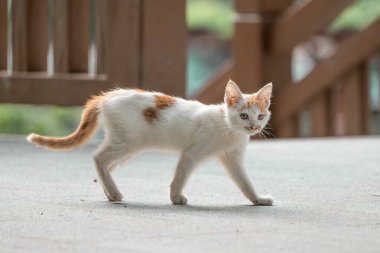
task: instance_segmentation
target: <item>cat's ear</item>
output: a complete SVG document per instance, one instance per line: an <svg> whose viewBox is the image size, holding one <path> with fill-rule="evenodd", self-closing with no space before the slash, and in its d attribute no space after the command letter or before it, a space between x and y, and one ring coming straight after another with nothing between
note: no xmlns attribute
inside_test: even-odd
<svg viewBox="0 0 380 253"><path fill-rule="evenodd" d="M271 100L273 86L272 83L268 83L263 87L256 93L258 99L260 100L264 100L266 102L266 106L269 106L270 104L270 98Z"/></svg>
<svg viewBox="0 0 380 253"><path fill-rule="evenodd" d="M243 100L243 96L239 88L236 83L231 80L228 81L225 91L224 102L227 103L228 106L232 106L238 103Z"/></svg>

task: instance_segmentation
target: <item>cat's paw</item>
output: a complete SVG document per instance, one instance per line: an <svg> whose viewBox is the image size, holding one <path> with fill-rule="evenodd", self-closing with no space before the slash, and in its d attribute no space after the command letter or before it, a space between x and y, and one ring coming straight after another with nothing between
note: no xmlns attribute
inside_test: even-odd
<svg viewBox="0 0 380 253"><path fill-rule="evenodd" d="M254 205L269 206L273 205L273 197L272 197L269 195L265 195L263 196L259 196L257 200L253 201L253 203Z"/></svg>
<svg viewBox="0 0 380 253"><path fill-rule="evenodd" d="M180 194L181 195L172 195L170 196L171 202L175 205L186 205L187 203L187 199L184 195Z"/></svg>
<svg viewBox="0 0 380 253"><path fill-rule="evenodd" d="M118 191L110 193L109 193L105 191L105 193L109 201L121 201L123 199L123 195Z"/></svg>

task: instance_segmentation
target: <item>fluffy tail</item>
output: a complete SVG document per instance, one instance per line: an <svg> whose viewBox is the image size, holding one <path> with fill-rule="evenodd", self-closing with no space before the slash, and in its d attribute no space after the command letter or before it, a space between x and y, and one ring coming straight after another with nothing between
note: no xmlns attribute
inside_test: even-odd
<svg viewBox="0 0 380 253"><path fill-rule="evenodd" d="M97 128L98 124L98 118L99 112L98 108L101 101L105 98L102 94L101 96L95 96L89 100L86 104L82 114L80 123L76 130L71 134L65 137L51 137L38 135L33 133L28 136L27 139L29 142L42 147L53 150L65 150L72 149L81 145L87 142L94 133Z"/></svg>

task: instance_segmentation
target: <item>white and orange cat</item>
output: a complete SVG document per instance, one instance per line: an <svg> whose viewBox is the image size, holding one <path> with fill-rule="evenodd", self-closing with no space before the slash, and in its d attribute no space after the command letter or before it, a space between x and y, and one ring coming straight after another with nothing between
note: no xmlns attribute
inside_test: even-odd
<svg viewBox="0 0 380 253"><path fill-rule="evenodd" d="M246 146L251 136L259 133L266 125L270 118L269 108L272 91L272 84L267 84L256 93L250 94L242 94L239 88L233 81L228 81L225 92L224 103L215 105L206 105L196 101L190 101L156 92L149 92L132 89L119 89L107 92L90 99L85 106L79 126L74 133L62 138L48 137L32 134L27 137L28 141L39 146L54 150L68 150L84 144L94 133L100 122L106 132L104 142L96 152L94 158L99 178L107 198L111 201L120 201L122 197L110 174L111 170L117 165L147 150L166 150L178 152L180 157L170 188L170 199L173 204L187 204L187 199L183 193L184 186L197 165L206 159L215 156L221 161L231 177L245 196L255 205L272 205L273 201L272 197L259 195L250 182L243 165L243 157Z"/></svg>

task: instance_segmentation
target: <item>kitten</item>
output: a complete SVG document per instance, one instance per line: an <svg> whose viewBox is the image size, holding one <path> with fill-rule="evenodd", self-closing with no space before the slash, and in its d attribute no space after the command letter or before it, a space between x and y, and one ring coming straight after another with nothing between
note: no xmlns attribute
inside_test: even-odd
<svg viewBox="0 0 380 253"><path fill-rule="evenodd" d="M258 195L249 180L243 166L243 157L246 145L252 135L259 133L265 126L271 117L269 109L272 90L272 84L267 84L256 93L252 94L243 94L235 83L230 80L227 85L225 91L224 103L215 105L205 105L196 101L190 101L156 92L149 92L131 89L119 89L107 92L91 98L85 106L80 123L76 131L69 135L61 138L40 136L35 134L30 134L27 139L32 143L53 150L68 150L79 146L87 142L94 133L99 123L103 125L105 132L104 142L96 152L94 158L99 178L107 198L111 201L120 201L122 197L110 174L111 170L117 165L130 159L143 151L153 149L175 151L181 155L170 188L170 199L173 204L187 204L187 199L183 194L183 189L191 174L199 163L212 156L218 157L231 177L245 196L255 205L272 205L273 201L271 197Z"/></svg>

